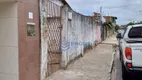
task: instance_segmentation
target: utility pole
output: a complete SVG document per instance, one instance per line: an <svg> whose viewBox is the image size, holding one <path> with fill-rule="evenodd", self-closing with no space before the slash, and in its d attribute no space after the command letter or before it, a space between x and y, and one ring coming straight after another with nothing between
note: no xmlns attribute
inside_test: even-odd
<svg viewBox="0 0 142 80"><path fill-rule="evenodd" d="M102 25L102 5L100 8L100 13L101 23Z"/></svg>
<svg viewBox="0 0 142 80"><path fill-rule="evenodd" d="M100 26L101 34L101 39L104 40L104 32L102 22L102 5L100 8L100 22L101 28Z"/></svg>

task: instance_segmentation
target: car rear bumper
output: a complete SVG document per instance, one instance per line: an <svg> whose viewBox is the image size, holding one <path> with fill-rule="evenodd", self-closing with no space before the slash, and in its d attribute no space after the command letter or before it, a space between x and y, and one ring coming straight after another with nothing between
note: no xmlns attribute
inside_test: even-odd
<svg viewBox="0 0 142 80"><path fill-rule="evenodd" d="M128 68L126 69L130 72L142 72L142 67L134 67L130 68Z"/></svg>

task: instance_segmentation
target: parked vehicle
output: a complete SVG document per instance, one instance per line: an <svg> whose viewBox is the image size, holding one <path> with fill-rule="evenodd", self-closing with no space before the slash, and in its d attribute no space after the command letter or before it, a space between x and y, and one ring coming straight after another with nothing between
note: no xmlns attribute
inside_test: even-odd
<svg viewBox="0 0 142 80"><path fill-rule="evenodd" d="M126 27L128 28L124 31L124 35L122 37L121 33L117 34L117 38L120 39L120 46L119 44L120 48L119 46L120 50L120 59L122 62L122 66L123 76L125 76L127 74L132 73L136 71L142 71L142 24L138 24L140 25L134 25Z"/></svg>
<svg viewBox="0 0 142 80"><path fill-rule="evenodd" d="M123 36L125 29L119 29L121 30L117 30L117 34L121 33L122 37Z"/></svg>
<svg viewBox="0 0 142 80"><path fill-rule="evenodd" d="M117 30L117 35L119 35L123 36L124 34L125 29L119 29L121 30ZM117 38L119 44L120 44L120 40L121 39Z"/></svg>

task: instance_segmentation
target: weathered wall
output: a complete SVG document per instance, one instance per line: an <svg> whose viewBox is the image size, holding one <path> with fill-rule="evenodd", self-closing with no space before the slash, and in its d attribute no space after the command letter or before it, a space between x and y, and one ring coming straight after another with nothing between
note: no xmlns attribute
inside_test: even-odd
<svg viewBox="0 0 142 80"><path fill-rule="evenodd" d="M69 48L65 50L63 48L62 52L63 50L62 59L62 67L65 67L67 64L69 62L77 57L77 56L82 55L83 55L84 48L88 46L93 46L93 45L97 39L98 40L100 41L100 37L101 35L99 26L96 26L94 21L95 21L93 17L85 16L74 11L66 6L64 6L62 10L62 19L63 29L62 36L62 40L65 41L69 42L70 45L66 47L70 47ZM72 14L72 20L70 20L68 19L69 13L70 11ZM90 45L85 45L85 44L89 44Z"/></svg>
<svg viewBox="0 0 142 80"><path fill-rule="evenodd" d="M107 30L107 38L113 35L114 33L114 32L113 25L111 29L109 26L105 26Z"/></svg>
<svg viewBox="0 0 142 80"><path fill-rule="evenodd" d="M96 25L96 40L98 43L101 42L101 26L100 25Z"/></svg>
<svg viewBox="0 0 142 80"><path fill-rule="evenodd" d="M67 41L67 46L66 44L63 50L62 48L62 56L61 61L62 59L61 65L64 69L66 67L69 62L79 56L84 54L84 48L88 47L89 46L93 46L94 43L95 45L96 40L99 40L100 42L100 38L101 34L99 29L100 29L98 25L98 28L95 22L95 18L93 17L86 16L78 13L74 11L70 8L69 7L64 5L61 10L62 16L61 15L62 28L63 26L62 31L61 40L66 43ZM46 3L46 0L40 0L40 11L41 33L41 71L40 69L41 76L41 80L45 80L47 76L48 68L47 69L48 65L47 67L48 58L47 58L49 55L48 51L47 51L49 47L47 42L49 38L49 36L47 36L47 25L48 27L47 21L47 17L51 15L53 14L54 16L54 13L52 13L49 15L47 14L50 12L54 11L54 8L50 8L50 10L49 7ZM72 20L68 20L69 12L72 12ZM73 45L70 44L73 42ZM62 47L61 45L60 48ZM49 9L49 11L47 10ZM83 45L84 44L86 45Z"/></svg>
<svg viewBox="0 0 142 80"><path fill-rule="evenodd" d="M45 5L45 0L40 0L40 20L41 34L41 55L40 70L40 80L45 80L47 75L46 73L47 71L47 55L48 57L47 52L47 24L46 20L47 22L46 17L46 11L47 7Z"/></svg>
<svg viewBox="0 0 142 80"><path fill-rule="evenodd" d="M101 30L102 34L102 41L106 40L107 36L107 27L103 25L102 28L102 32Z"/></svg>

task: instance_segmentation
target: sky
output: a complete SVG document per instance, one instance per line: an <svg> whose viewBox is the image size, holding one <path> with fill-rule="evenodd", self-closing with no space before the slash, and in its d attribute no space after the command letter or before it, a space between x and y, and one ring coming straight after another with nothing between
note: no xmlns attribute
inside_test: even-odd
<svg viewBox="0 0 142 80"><path fill-rule="evenodd" d="M128 22L137 21L142 21L142 1L140 0L66 0L74 10L80 13L82 13L86 15L93 15L93 12L100 12L100 7L102 7L102 15L105 16L114 16L118 17L117 23L121 25L127 24Z"/></svg>

